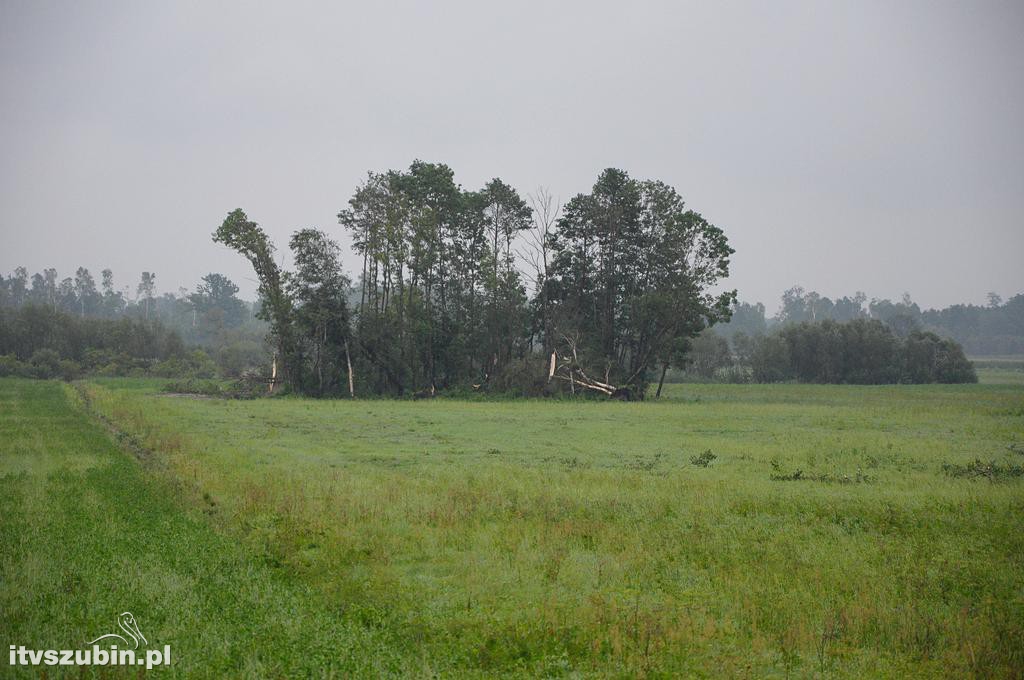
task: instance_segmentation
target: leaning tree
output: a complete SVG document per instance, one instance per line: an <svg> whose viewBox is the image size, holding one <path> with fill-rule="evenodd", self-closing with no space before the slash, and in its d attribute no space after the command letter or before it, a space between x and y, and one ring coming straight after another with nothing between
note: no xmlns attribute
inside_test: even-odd
<svg viewBox="0 0 1024 680"><path fill-rule="evenodd" d="M281 369L279 380L290 387L301 377L302 358L293 327L293 308L291 300L285 288L282 273L274 260L274 247L266 233L239 208L230 213L213 235L214 242L224 244L246 257L253 266L259 282L259 294L263 303L259 316L270 324L271 335L274 339Z"/></svg>

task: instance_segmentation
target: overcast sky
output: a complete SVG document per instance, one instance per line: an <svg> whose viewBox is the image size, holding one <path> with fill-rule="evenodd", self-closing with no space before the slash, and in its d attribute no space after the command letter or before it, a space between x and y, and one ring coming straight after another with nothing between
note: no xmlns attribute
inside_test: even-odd
<svg viewBox="0 0 1024 680"><path fill-rule="evenodd" d="M250 297L256 286L247 262L209 239L228 211L240 206L283 247L292 230L315 225L343 238L335 218L367 171L406 167L415 158L449 164L464 187L474 189L498 175L525 194L543 184L564 200L590 187L601 168L613 166L674 185L693 208L724 229L735 249L730 286L774 309L782 291L795 283L834 297L863 289L870 297L896 297L908 290L924 307L983 301L988 290L1007 296L1024 290L1024 2L1006 2L535 2L297 3L0 1L0 272L56 266L63 277L79 266L114 269L117 285L136 284L141 270L156 271L159 292L192 288L203 273L222 271Z"/></svg>

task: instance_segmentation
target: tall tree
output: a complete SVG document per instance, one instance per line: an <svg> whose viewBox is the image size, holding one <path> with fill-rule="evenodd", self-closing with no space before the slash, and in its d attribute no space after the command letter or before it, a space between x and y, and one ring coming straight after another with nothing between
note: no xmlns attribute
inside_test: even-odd
<svg viewBox="0 0 1024 680"><path fill-rule="evenodd" d="M14 274L8 281L8 293L10 297L10 304L16 307L20 307L27 301L29 288L29 278L26 268L20 266L15 268Z"/></svg>
<svg viewBox="0 0 1024 680"><path fill-rule="evenodd" d="M143 301L145 319L149 321L150 312L156 289L155 281L156 275L154 273L143 271L137 289L137 293Z"/></svg>
<svg viewBox="0 0 1024 680"><path fill-rule="evenodd" d="M292 303L285 289L282 273L273 258L274 247L265 232L239 208L230 213L213 235L213 241L228 246L248 259L254 269L259 281L259 293L263 303L259 316L269 322L281 364L281 379L286 385L294 386L293 380L298 379L301 374L302 355L294 337L292 325Z"/></svg>
<svg viewBox="0 0 1024 680"><path fill-rule="evenodd" d="M354 397L353 379L349 349L349 318L347 301L350 285L342 271L339 246L324 233L314 229L304 229L295 233L289 241L295 263L295 272L287 275L287 288L294 306L294 318L300 336L310 347L308 354L312 357L311 373L316 385L316 394L320 395L337 390L345 375L349 394Z"/></svg>
<svg viewBox="0 0 1024 680"><path fill-rule="evenodd" d="M122 314L125 308L126 303L122 292L115 289L112 269L106 268L101 273L102 306L103 310L103 315L108 318L113 318Z"/></svg>
<svg viewBox="0 0 1024 680"><path fill-rule="evenodd" d="M544 357L549 356L553 349L554 337L552 326L550 282L551 278L552 248L556 225L561 214L561 206L546 188L542 187L530 197L533 221L530 229L524 232L525 241L523 255L532 272L531 276L537 309L535 332L541 336Z"/></svg>
<svg viewBox="0 0 1024 680"><path fill-rule="evenodd" d="M514 189L499 179L492 179L477 196L482 212L489 249L486 253L485 268L487 274L482 281L487 302L486 327L486 374L499 370L511 360L515 350L516 342L524 339L526 326L525 309L525 293L520 275L516 267L516 258L513 243L519 235L531 226L532 210Z"/></svg>
<svg viewBox="0 0 1024 680"><path fill-rule="evenodd" d="M85 317L87 313L92 314L98 311L100 297L95 285L95 281L88 269L80 266L76 271L74 282L74 286L75 292L79 305L80 316Z"/></svg>
<svg viewBox="0 0 1024 680"><path fill-rule="evenodd" d="M694 212L686 209L676 190L662 183L634 181L622 170L610 169L601 173L590 194L578 195L568 203L553 241L555 255L553 268L560 297L556 332L564 340L561 378L609 395L618 387L628 387L632 396L642 398L649 380L649 368L656 357L670 355L663 349L681 338L690 337L718 321L728 319L736 291L713 294L709 290L728 274L729 256L733 253L722 231Z"/></svg>
<svg viewBox="0 0 1024 680"><path fill-rule="evenodd" d="M230 279L220 273L209 273L203 277L193 293L183 295L189 302L196 316L194 326L202 320L209 330L217 331L238 326L244 323L247 313L244 304L237 296L239 289Z"/></svg>

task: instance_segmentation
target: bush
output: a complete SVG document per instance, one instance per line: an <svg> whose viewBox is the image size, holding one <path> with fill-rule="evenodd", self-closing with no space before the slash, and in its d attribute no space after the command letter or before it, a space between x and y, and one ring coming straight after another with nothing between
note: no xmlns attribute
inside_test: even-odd
<svg viewBox="0 0 1024 680"><path fill-rule="evenodd" d="M984 477L992 481L1024 477L1024 466L1013 463L1001 464L995 461L984 462L976 458L973 462L963 465L947 463L942 464L943 472L951 477L972 478Z"/></svg>
<svg viewBox="0 0 1024 680"><path fill-rule="evenodd" d="M54 378L60 376L60 357L58 353L51 349L40 349L35 351L30 359L30 363L33 377L44 379Z"/></svg>
<svg viewBox="0 0 1024 680"><path fill-rule="evenodd" d="M224 392L220 384L212 380L200 380L190 379L182 382L177 381L168 383L163 387L163 392L178 394L191 394L211 396L221 396Z"/></svg>
<svg viewBox="0 0 1024 680"><path fill-rule="evenodd" d="M949 339L943 339L930 332L916 331L908 337L903 350L903 371L902 382L913 383L933 382L944 383L976 383L978 379L974 367L967 359L960 345Z"/></svg>
<svg viewBox="0 0 1024 680"><path fill-rule="evenodd" d="M59 374L62 379L66 381L71 381L80 377L82 373L81 367L77 362L70 360L61 360L59 363Z"/></svg>
<svg viewBox="0 0 1024 680"><path fill-rule="evenodd" d="M240 340L219 348L216 354L216 362L223 375L231 377L240 377L247 371L256 368L264 368L270 365L272 358L262 343L250 340Z"/></svg>
<svg viewBox="0 0 1024 680"><path fill-rule="evenodd" d="M216 365L210 357L202 350L196 350L186 355L167 359L156 364L150 369L150 373L158 377L181 379L209 379L214 377L218 371Z"/></svg>
<svg viewBox="0 0 1024 680"><path fill-rule="evenodd" d="M32 377L31 368L19 360L12 353L7 355L0 355L0 377Z"/></svg>
<svg viewBox="0 0 1024 680"><path fill-rule="evenodd" d="M690 459L691 464L701 467L708 467L717 457L710 449L706 449L704 452L697 456L692 456Z"/></svg>
<svg viewBox="0 0 1024 680"><path fill-rule="evenodd" d="M535 356L514 360L490 377L487 382L480 385L479 391L494 394L506 394L512 396L539 397L560 391L562 385L552 380L550 384L547 380L548 360Z"/></svg>

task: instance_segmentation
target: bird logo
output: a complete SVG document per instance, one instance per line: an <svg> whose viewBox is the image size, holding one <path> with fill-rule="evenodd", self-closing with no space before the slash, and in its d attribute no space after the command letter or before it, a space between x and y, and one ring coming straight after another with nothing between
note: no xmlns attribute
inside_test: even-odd
<svg viewBox="0 0 1024 680"><path fill-rule="evenodd" d="M88 643L90 645L107 638L116 638L122 641L126 647L130 645L134 649L138 649L140 640L143 644L148 644L148 641L141 632L135 619L132 613L127 611L120 614L117 619L118 625L122 631L127 634L128 638L118 633L110 633L99 637ZM132 642L128 642L130 637Z"/></svg>

